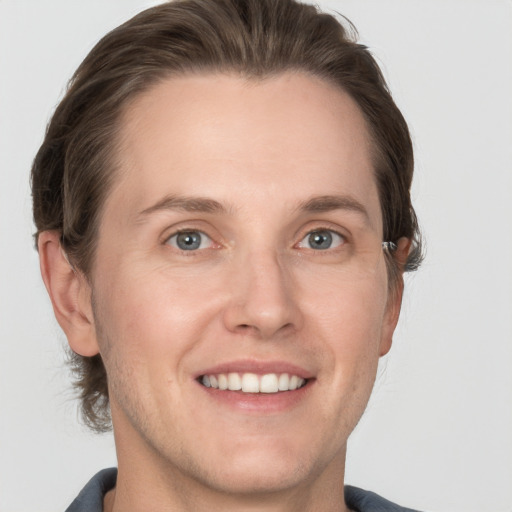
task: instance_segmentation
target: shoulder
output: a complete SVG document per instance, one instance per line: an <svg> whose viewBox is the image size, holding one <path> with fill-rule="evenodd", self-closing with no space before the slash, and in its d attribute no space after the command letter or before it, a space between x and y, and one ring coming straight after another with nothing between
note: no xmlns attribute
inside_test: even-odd
<svg viewBox="0 0 512 512"><path fill-rule="evenodd" d="M65 512L102 512L103 508L103 499L106 493L114 487L115 487L117 476L117 468L109 468L101 471L91 478L91 479L82 490L77 497L66 510Z"/></svg>
<svg viewBox="0 0 512 512"><path fill-rule="evenodd" d="M345 500L348 507L355 512L420 512L409 508L405 508L389 501L375 493L352 486L345 486Z"/></svg>

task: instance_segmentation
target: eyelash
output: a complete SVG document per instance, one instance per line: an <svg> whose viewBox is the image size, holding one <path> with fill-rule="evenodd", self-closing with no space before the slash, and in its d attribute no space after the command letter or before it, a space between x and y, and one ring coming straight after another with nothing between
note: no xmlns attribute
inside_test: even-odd
<svg viewBox="0 0 512 512"><path fill-rule="evenodd" d="M316 252L332 251L337 249L342 246L346 245L348 241L347 236L346 236L331 228L325 227L319 227L312 230L308 231L296 245L302 249L299 244L300 244L309 237L315 234L326 233L331 234L331 239L334 238L332 235L340 239L338 246L334 247L330 247L323 249L317 248L317 251L311 247L305 247L305 249L310 249ZM334 240L330 240L334 242Z"/></svg>
<svg viewBox="0 0 512 512"><path fill-rule="evenodd" d="M306 232L298 242L293 247L302 250L310 250L316 253L329 253L346 245L349 242L347 236L329 227L317 227ZM164 244L169 245L184 255L190 256L209 249L222 247L222 245L215 242L213 238L203 231L191 228L187 229L185 228L179 230L164 239ZM300 246L307 238L319 233L327 233L331 234L331 242L339 244L336 247L316 248ZM200 235L201 239L198 247L189 249L183 249L179 247L177 242L179 235ZM218 247L200 247L206 242L207 244L209 239L209 245L215 245ZM175 243L170 242L175 238ZM338 238L339 242L333 241Z"/></svg>
<svg viewBox="0 0 512 512"><path fill-rule="evenodd" d="M187 253L190 255L199 251L210 249L210 247L204 248L199 247L195 249L182 249L178 246L171 243L170 244L171 240L176 239L176 242L181 235L194 235L199 234L202 238L206 238L213 244L215 244L214 240L208 235L203 231L196 229L181 229L170 236L165 239L165 244L170 245L182 253ZM201 238L200 244L202 245L203 241Z"/></svg>

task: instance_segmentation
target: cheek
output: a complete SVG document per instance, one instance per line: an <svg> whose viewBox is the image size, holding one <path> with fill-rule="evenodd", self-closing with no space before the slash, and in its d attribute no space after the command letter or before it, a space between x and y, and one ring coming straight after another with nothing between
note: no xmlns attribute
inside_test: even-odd
<svg viewBox="0 0 512 512"><path fill-rule="evenodd" d="M212 280L194 279L194 276L181 277L159 268L140 268L132 264L128 273L128 266L121 265L116 269L106 269L102 274L108 276L96 290L97 301L97 315L109 345L115 345L118 352L140 360L165 357L188 350L207 327L217 307L212 289L215 285ZM106 344L99 341L101 346Z"/></svg>
<svg viewBox="0 0 512 512"><path fill-rule="evenodd" d="M334 380L336 389L345 389L350 388L352 393L361 398L356 400L365 402L371 390L377 369L386 311L387 291L387 280L385 274L374 279L350 283L346 282L337 286L331 286L325 294L311 294L308 322L312 329L310 335L313 339L317 332L322 332L325 340L322 350L326 352L326 359L331 361L331 372L328 377Z"/></svg>
<svg viewBox="0 0 512 512"><path fill-rule="evenodd" d="M332 311L325 324L328 329L329 342L327 346L327 350L333 362L334 379L338 382L338 386L345 387L350 386L357 387L361 384L370 383L370 388L376 371L379 358L379 350L382 333L382 308L371 309L366 301L361 301L359 308L351 301L343 310Z"/></svg>
<svg viewBox="0 0 512 512"><path fill-rule="evenodd" d="M383 266L382 270L373 275L369 278L356 280L337 279L335 274L321 276L317 274L314 282L311 281L300 291L311 317L322 325L327 326L345 340L346 344L358 343L363 338L369 343L374 340L382 327L385 315L388 295L387 290L387 276Z"/></svg>

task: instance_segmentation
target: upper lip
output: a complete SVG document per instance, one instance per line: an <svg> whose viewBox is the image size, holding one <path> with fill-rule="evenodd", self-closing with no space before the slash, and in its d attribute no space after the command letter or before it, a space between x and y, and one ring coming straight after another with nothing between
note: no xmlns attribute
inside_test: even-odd
<svg viewBox="0 0 512 512"><path fill-rule="evenodd" d="M211 367L206 368L197 373L196 378L206 375L210 375L234 373L252 373L262 375L273 373L279 374L286 373L297 376L304 379L314 378L314 374L308 370L298 365L285 361L274 360L270 361L244 359L220 363Z"/></svg>

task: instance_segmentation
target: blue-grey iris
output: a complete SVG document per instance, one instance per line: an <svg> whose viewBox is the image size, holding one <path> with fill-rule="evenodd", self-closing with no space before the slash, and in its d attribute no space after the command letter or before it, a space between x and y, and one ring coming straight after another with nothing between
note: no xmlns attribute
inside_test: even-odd
<svg viewBox="0 0 512 512"><path fill-rule="evenodd" d="M197 249L201 246L202 238L200 232L183 232L176 235L176 243L179 249L187 251L188 250L193 250Z"/></svg>
<svg viewBox="0 0 512 512"><path fill-rule="evenodd" d="M310 247L314 249L325 250L330 248L333 241L333 237L331 232L327 230L320 231L314 231L309 235L308 240Z"/></svg>

